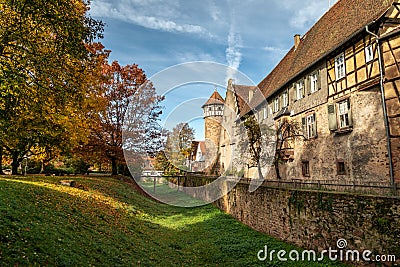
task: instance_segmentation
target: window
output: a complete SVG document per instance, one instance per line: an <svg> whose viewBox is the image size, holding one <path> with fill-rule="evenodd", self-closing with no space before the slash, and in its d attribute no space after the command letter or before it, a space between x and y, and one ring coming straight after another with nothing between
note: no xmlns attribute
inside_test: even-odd
<svg viewBox="0 0 400 267"><path fill-rule="evenodd" d="M302 175L305 177L310 177L309 161L303 161L302 164Z"/></svg>
<svg viewBox="0 0 400 267"><path fill-rule="evenodd" d="M296 83L296 97L298 100L303 98L304 96L304 81L299 81L301 82Z"/></svg>
<svg viewBox="0 0 400 267"><path fill-rule="evenodd" d="M286 92L285 91L282 95L282 107L287 107L288 105L288 93Z"/></svg>
<svg viewBox="0 0 400 267"><path fill-rule="evenodd" d="M279 110L279 98L275 98L274 103L274 112L278 112Z"/></svg>
<svg viewBox="0 0 400 267"><path fill-rule="evenodd" d="M343 101L338 103L338 110L339 124L339 128L345 128L350 126L349 107L350 109L349 103L351 103L347 100Z"/></svg>
<svg viewBox="0 0 400 267"><path fill-rule="evenodd" d="M373 49L372 44L365 47L365 57L366 63L367 63L373 60L374 56L373 53Z"/></svg>
<svg viewBox="0 0 400 267"><path fill-rule="evenodd" d="M303 133L304 136L308 139L312 138L317 136L316 119L315 113L312 114L307 116L302 119Z"/></svg>
<svg viewBox="0 0 400 267"><path fill-rule="evenodd" d="M319 89L318 86L318 73L313 73L310 77L310 81L311 85L310 89L310 93L314 93L315 92Z"/></svg>
<svg viewBox="0 0 400 267"><path fill-rule="evenodd" d="M344 53L342 53L342 54L336 57L335 60L335 66L336 80L339 80L345 77L345 62Z"/></svg>
<svg viewBox="0 0 400 267"><path fill-rule="evenodd" d="M345 162L341 160L338 160L337 163L337 175L345 175L346 173L346 169Z"/></svg>
<svg viewBox="0 0 400 267"><path fill-rule="evenodd" d="M337 103L328 104L328 122L329 128L331 131L335 131L340 130L340 132L347 131L351 131L352 129L353 124L352 117L352 111L350 103L350 98L346 98L348 99L341 101Z"/></svg>
<svg viewBox="0 0 400 267"><path fill-rule="evenodd" d="M268 111L267 107L264 107L263 110L263 118L266 119L268 118Z"/></svg>

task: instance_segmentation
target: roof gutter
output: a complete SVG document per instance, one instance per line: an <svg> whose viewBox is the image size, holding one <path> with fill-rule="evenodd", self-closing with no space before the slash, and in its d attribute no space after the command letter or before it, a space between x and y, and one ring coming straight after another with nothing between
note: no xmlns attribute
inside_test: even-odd
<svg viewBox="0 0 400 267"><path fill-rule="evenodd" d="M386 133L387 143L387 148L389 160L390 182L393 192L395 191L395 187L394 176L393 167L392 154L391 145L390 134L388 117L387 112L387 108L385 99L384 84L384 77L381 51L380 42L381 38L376 34L370 31L368 26L376 22L374 21L367 25L365 27L366 32L370 34L376 38L376 43L378 51L379 68L380 74L380 87L383 113L384 117L384 121Z"/></svg>

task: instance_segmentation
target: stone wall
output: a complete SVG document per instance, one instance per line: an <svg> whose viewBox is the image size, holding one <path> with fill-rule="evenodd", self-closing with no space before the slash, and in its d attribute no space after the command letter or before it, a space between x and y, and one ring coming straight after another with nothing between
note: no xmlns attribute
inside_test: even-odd
<svg viewBox="0 0 400 267"><path fill-rule="evenodd" d="M349 249L370 250L378 254L395 254L400 256L400 199L380 197L309 191L286 190L261 187L253 193L248 192L248 186L244 184L238 184L236 188L223 198L215 203L219 208L229 213L234 217L253 228L269 235L299 246L305 248L321 251L335 246L338 239L343 238L347 240Z"/></svg>
<svg viewBox="0 0 400 267"><path fill-rule="evenodd" d="M213 204L252 228L269 235L304 248L321 251L330 247L335 248L338 239L343 238L347 240L348 245L346 249L370 250L376 254L383 254L396 255L400 259L400 198L356 195L341 193L261 187L250 193L248 184L240 183L233 190ZM185 186L198 186L211 182L204 179L187 178Z"/></svg>

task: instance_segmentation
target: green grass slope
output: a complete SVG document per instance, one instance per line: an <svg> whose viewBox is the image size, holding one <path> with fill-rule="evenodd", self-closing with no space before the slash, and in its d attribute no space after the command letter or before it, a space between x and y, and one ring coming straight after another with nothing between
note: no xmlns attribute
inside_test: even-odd
<svg viewBox="0 0 400 267"><path fill-rule="evenodd" d="M336 263L282 262L258 262L257 252L265 246L277 250L284 249L288 251L296 248L257 232L244 225L210 205L190 209L175 207L157 203L135 192L130 184L108 177L73 177L77 182L83 185L85 190L59 185L59 181L63 177L19 177L1 176L0 181L0 266L314 266L330 266Z"/></svg>

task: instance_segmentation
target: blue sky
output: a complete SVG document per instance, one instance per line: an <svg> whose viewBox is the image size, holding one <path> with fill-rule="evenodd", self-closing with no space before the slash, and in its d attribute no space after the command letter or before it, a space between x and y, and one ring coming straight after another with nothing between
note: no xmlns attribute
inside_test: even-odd
<svg viewBox="0 0 400 267"><path fill-rule="evenodd" d="M201 61L215 62L239 71L242 78L235 79L236 83L249 84L258 84L274 67L293 45L293 35L303 34L334 4L335 0L241 0L202 0L92 0L90 14L106 23L105 37L102 41L106 48L112 50L110 60L116 60L123 65L136 63L145 71L148 77L156 79L167 70L172 87L159 92L165 94L163 124L167 121L166 128L170 128L181 120L188 121L196 131L196 139L200 140L204 138L201 106L212 93L216 85L221 95L225 95L226 80L232 71L222 71L214 73L204 80L181 85L182 73L179 73L180 68L170 68L176 65L188 62ZM221 76L214 79L210 76Z"/></svg>

